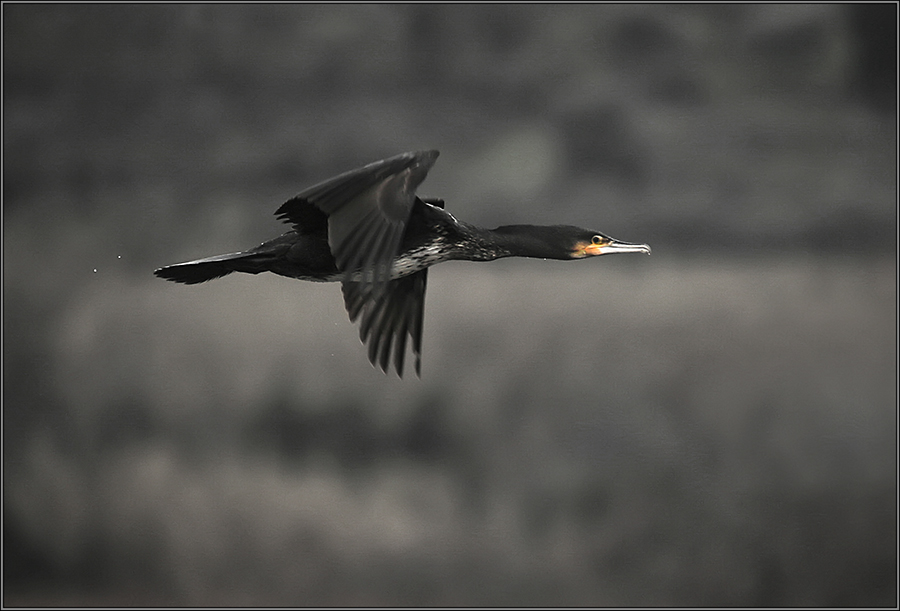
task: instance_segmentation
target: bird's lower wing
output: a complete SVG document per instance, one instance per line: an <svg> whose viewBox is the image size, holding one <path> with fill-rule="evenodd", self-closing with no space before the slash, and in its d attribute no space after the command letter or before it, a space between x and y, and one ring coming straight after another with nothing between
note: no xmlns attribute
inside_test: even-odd
<svg viewBox="0 0 900 611"><path fill-rule="evenodd" d="M369 283L343 282L342 287L345 303L351 322L355 322L360 317L360 340L368 346L368 359L386 373L393 353L394 366L400 378L403 373L407 337L411 338L413 353L416 359L415 366L416 374L421 376L421 348L424 314L424 301L427 279L427 268L405 277L388 282L383 292L374 293Z"/></svg>

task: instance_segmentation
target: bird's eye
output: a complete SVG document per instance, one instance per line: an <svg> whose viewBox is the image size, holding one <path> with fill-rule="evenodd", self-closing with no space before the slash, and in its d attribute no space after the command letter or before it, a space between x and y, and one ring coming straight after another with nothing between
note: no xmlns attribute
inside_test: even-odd
<svg viewBox="0 0 900 611"><path fill-rule="evenodd" d="M601 244L605 241L603 237L598 235L596 235L592 237L592 244L596 245L600 245Z"/></svg>

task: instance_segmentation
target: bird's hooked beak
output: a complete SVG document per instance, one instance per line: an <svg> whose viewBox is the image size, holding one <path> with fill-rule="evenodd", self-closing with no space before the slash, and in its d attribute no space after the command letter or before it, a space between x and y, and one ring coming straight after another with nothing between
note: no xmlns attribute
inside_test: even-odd
<svg viewBox="0 0 900 611"><path fill-rule="evenodd" d="M650 245L623 242L601 235L595 235L590 243L579 244L574 254L578 258L610 254L638 252L650 255L651 251Z"/></svg>

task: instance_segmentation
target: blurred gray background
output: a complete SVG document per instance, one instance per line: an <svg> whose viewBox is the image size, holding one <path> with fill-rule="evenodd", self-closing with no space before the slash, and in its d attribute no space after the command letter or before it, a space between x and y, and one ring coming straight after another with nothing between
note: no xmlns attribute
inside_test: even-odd
<svg viewBox="0 0 900 611"><path fill-rule="evenodd" d="M3 5L3 468L4 603L8 605L884 605L897 605L896 264L896 5ZM440 265L429 274L422 378L385 376L369 365L336 286L241 274L190 288L154 278L156 266L247 248L286 230L271 214L284 201L311 184L383 157L427 147L442 153L419 193L443 198L454 216L480 225L573 223L653 247L653 253L576 262L521 260Z"/></svg>

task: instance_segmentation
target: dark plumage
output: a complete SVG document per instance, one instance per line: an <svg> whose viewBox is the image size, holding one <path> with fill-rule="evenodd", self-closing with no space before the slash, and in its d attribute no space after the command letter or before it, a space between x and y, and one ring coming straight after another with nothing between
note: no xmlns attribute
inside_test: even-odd
<svg viewBox="0 0 900 611"><path fill-rule="evenodd" d="M443 200L418 198L415 192L438 157L438 151L409 152L367 165L306 189L275 211L278 218L292 224L291 230L250 250L206 258L156 269L154 273L162 278L187 284L204 282L236 271L248 273L271 272L300 280L341 282L345 305L352 323L360 318L360 339L368 345L368 359L386 372L392 357L397 374L402 377L407 339L411 339L417 375L421 373L421 345L427 267L447 260L487 261L510 256L567 259L622 252L650 252L649 245L618 242L601 233L570 226L512 225L489 230L461 222L444 210Z"/></svg>

